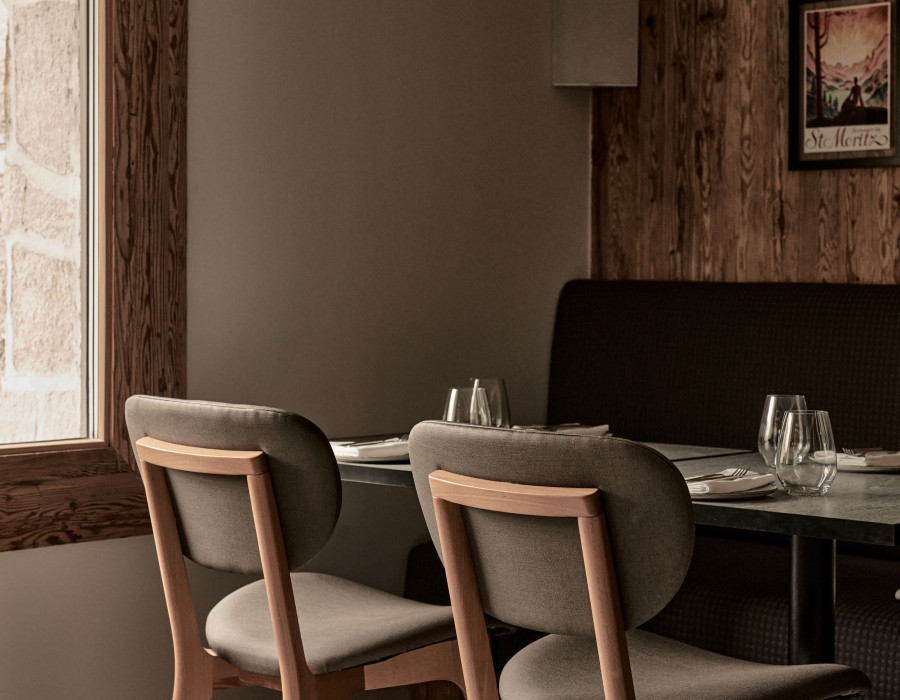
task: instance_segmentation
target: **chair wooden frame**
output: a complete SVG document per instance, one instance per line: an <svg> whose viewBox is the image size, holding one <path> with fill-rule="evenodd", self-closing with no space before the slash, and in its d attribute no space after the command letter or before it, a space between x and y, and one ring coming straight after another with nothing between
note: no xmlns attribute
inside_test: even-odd
<svg viewBox="0 0 900 700"><path fill-rule="evenodd" d="M142 473L172 631L175 654L175 677L173 700L208 700L219 691L238 686L261 686L281 691L285 700L342 700L365 690L446 680L465 690L457 640L434 644L367 665L320 675L313 674L306 662L279 517L266 457L263 452L206 449L168 443L146 436L136 442L137 452L142 464ZM245 671L222 659L202 644L171 498L163 468L246 478L258 541L267 595L275 633L281 676L269 676Z"/></svg>
<svg viewBox="0 0 900 700"><path fill-rule="evenodd" d="M615 569L601 495L597 488L544 487L486 480L438 470L430 474L429 479L456 627L468 700L499 700L499 696L477 580L462 514L462 506L500 512L536 516L577 518L605 697L609 700L634 700L635 696Z"/></svg>

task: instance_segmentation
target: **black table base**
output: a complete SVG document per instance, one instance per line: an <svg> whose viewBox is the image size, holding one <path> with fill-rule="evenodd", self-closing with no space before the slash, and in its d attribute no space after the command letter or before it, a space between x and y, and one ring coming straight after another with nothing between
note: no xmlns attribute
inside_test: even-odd
<svg viewBox="0 0 900 700"><path fill-rule="evenodd" d="M833 663L835 659L835 606L836 584L836 544L834 540L792 535L790 543L791 563L791 581L789 639L789 663L794 664L821 663Z"/></svg>

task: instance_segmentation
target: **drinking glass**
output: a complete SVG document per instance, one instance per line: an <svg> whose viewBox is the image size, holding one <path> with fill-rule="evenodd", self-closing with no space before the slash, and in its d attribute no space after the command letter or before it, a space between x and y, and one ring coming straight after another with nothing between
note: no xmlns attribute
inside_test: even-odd
<svg viewBox="0 0 900 700"><path fill-rule="evenodd" d="M507 394L504 380L501 378L469 378L474 389L483 388L486 393L491 415L491 424L496 427L500 427L509 428L511 424L509 407Z"/></svg>
<svg viewBox="0 0 900 700"><path fill-rule="evenodd" d="M782 425L784 412L788 410L805 410L807 406L805 397L801 395L784 395L774 394L766 397L758 435L758 449L770 470L774 470L775 451Z"/></svg>
<svg viewBox="0 0 900 700"><path fill-rule="evenodd" d="M449 389L442 420L453 422L465 423L488 426L492 424L489 402L485 388L465 387L457 387Z"/></svg>
<svg viewBox="0 0 900 700"><path fill-rule="evenodd" d="M784 415L783 425L775 454L775 474L786 492L791 495L824 496L830 488L837 472L837 455L829 415L826 411L808 410L787 410Z"/></svg>

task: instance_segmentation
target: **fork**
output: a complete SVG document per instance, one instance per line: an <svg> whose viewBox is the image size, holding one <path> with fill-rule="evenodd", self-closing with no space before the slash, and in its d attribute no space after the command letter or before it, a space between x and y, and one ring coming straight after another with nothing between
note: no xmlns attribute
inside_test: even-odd
<svg viewBox="0 0 900 700"><path fill-rule="evenodd" d="M717 473L713 474L690 477L686 478L685 481L703 481L723 479L735 479L743 477L750 471L750 467L746 465L742 465L741 467L732 469L730 474Z"/></svg>

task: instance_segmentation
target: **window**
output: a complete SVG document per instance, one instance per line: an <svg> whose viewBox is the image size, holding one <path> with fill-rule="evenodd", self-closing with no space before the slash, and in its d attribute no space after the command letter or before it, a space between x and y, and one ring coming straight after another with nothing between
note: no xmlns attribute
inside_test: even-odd
<svg viewBox="0 0 900 700"><path fill-rule="evenodd" d="M96 209L96 117L95 41L97 28L94 0L61 0L40 3L0 0L0 76L5 87L0 102L3 128L0 134L0 167L3 177L0 189L0 310L0 444L96 437L96 423L93 398L96 393L96 324L89 324L95 299Z"/></svg>
<svg viewBox="0 0 900 700"><path fill-rule="evenodd" d="M84 143L96 148L97 169L80 186L96 193L97 207L88 207L77 215L97 223L93 268L81 268L82 279L95 269L97 285L83 287L84 327L96 328L97 343L90 342L94 334L84 332L79 352L85 373L84 386L95 385L91 411L86 390L83 397L82 439L0 446L0 500L4 505L4 518L0 520L0 550L82 541L150 532L142 486L135 470L122 414L125 398L134 393L182 396L185 384L185 249L186 3L182 0L93 0L97 31L94 61L82 61L83 69L94 74L97 90L92 102L97 123ZM92 14L75 0L1 0L8 11L12 35L16 32L16 12L27 7L32 12L68 11L61 6L74 5L79 21L87 24ZM46 417L41 408L33 414L38 422ZM84 244L82 260L88 261L89 245Z"/></svg>

